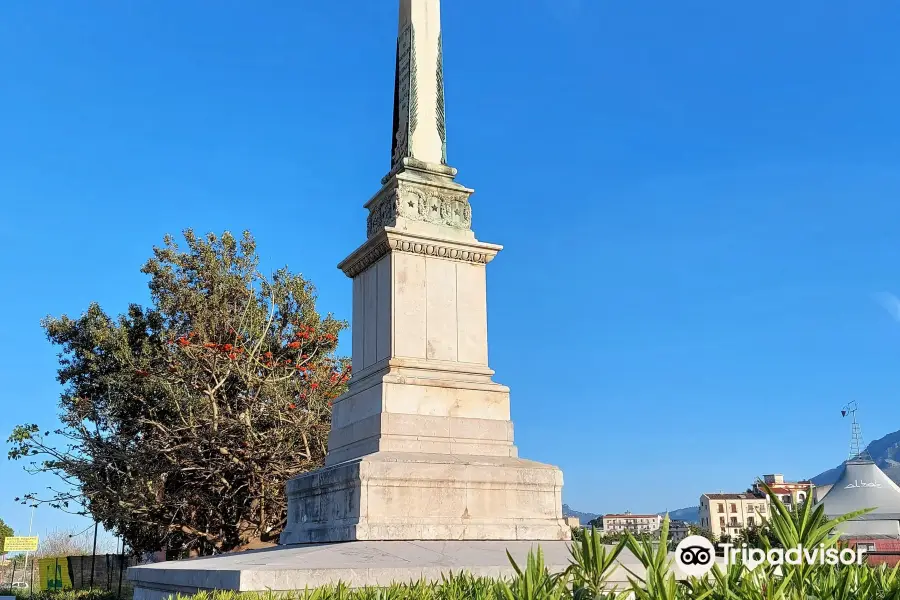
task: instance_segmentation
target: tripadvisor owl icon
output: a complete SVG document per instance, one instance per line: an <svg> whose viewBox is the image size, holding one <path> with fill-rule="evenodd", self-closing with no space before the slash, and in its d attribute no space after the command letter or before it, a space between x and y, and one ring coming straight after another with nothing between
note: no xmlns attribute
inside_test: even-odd
<svg viewBox="0 0 900 600"><path fill-rule="evenodd" d="M675 559L681 571L685 574L691 576L700 576L708 572L712 567L715 561L715 549L713 544L707 538L700 536L694 535L684 538L677 546L675 552Z"/></svg>

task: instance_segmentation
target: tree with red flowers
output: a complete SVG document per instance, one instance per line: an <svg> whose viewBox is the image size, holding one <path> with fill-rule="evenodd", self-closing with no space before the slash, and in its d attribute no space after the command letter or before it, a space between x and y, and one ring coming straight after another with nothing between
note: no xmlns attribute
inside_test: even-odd
<svg viewBox="0 0 900 600"><path fill-rule="evenodd" d="M50 341L61 348L58 379L62 385L60 427L51 433L31 424L17 427L10 438L12 459L32 459L27 469L59 475L63 484L48 497L26 496L23 502L46 502L64 510L92 515L137 551L173 550L193 554L220 553L258 542L276 541L286 519L285 481L322 465L326 451L332 400L344 391L350 374L349 360L335 356L338 335L348 324L317 312L313 284L283 268L267 278L259 272L255 241L248 232L239 240L228 233L199 237L187 229L183 251L170 236L141 270L149 276L152 307L130 306L126 314L112 319L95 303L79 318L49 317L42 323Z"/></svg>

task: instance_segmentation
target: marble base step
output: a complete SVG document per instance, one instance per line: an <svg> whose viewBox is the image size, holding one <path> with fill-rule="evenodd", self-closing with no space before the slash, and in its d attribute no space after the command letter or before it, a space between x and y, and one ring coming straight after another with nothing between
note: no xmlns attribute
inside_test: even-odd
<svg viewBox="0 0 900 600"><path fill-rule="evenodd" d="M366 540L567 540L571 531L564 523L561 508L562 472L556 467L522 459L507 457L392 452L377 452L363 457L321 469L292 479L287 484L288 524L281 536L281 544Z"/></svg>
<svg viewBox="0 0 900 600"><path fill-rule="evenodd" d="M164 600L178 593L189 594L204 590L229 590L254 592L303 590L341 582L351 587L385 587L392 584L420 581L440 581L442 575L457 574L465 571L478 576L497 578L512 578L515 574L507 556L507 551L520 566L524 566L529 551L541 548L550 573L562 572L570 563L569 542L489 541L359 541L342 543L294 545L128 568L128 576L135 588L134 600ZM609 576L607 589L623 591L628 587L628 576L644 577L645 569L626 548L619 556L617 565ZM677 580L686 578L674 562L674 553L669 552Z"/></svg>
<svg viewBox="0 0 900 600"><path fill-rule="evenodd" d="M514 574L506 554L507 548L518 563L524 565L528 552L540 545L550 570L560 572L569 565L568 542L430 541L361 541L355 542L288 546L181 561L167 562L129 568L128 575L135 585L135 600L162 600L175 593L194 593L200 590L279 591L298 590L342 582L352 587L387 586L394 582L407 582L421 580L439 581L442 574L469 572L479 576L510 577ZM632 555L623 555L621 560L632 569L637 562ZM625 575L623 571L618 578L624 587Z"/></svg>

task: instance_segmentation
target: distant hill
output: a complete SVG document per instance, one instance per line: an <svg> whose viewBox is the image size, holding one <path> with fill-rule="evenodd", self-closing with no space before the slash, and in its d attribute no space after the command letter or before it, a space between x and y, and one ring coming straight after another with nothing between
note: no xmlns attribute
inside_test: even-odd
<svg viewBox="0 0 900 600"><path fill-rule="evenodd" d="M867 447L868 453L880 468L896 483L900 484L900 431L896 431L870 443ZM842 470L842 465L838 465L811 478L812 482L819 486L832 484L836 482Z"/></svg>
<svg viewBox="0 0 900 600"><path fill-rule="evenodd" d="M693 523L699 523L699 506L693 506L670 511L668 511L670 520L678 520ZM665 512L661 512L660 515L665 515Z"/></svg>
<svg viewBox="0 0 900 600"><path fill-rule="evenodd" d="M870 443L867 447L868 453L880 468L896 483L900 486L900 431L896 431ZM812 482L818 486L830 485L837 482L844 464L840 464L811 478ZM695 523L699 522L699 506L692 506L675 510L668 512L671 520L680 520ZM583 525L601 515L577 511L564 504L563 509L564 516L577 516Z"/></svg>
<svg viewBox="0 0 900 600"><path fill-rule="evenodd" d="M581 526L587 525L589 521L593 520L601 515L587 512L581 512L573 509L566 504L563 504L562 508L564 517L576 517L579 519Z"/></svg>
<svg viewBox="0 0 900 600"><path fill-rule="evenodd" d="M680 520L694 523L699 521L699 507L695 506L669 511L670 520ZM567 517L571 516L579 518L581 525L587 525L590 521L602 516L599 514L578 511L573 509L568 504L563 504L563 515ZM663 515L666 513L658 513Z"/></svg>

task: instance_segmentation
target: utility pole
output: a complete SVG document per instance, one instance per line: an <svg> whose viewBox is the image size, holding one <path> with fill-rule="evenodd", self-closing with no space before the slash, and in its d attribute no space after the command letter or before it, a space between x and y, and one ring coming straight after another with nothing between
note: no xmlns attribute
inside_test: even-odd
<svg viewBox="0 0 900 600"><path fill-rule="evenodd" d="M37 505L32 503L32 508L30 517L29 528L29 538L32 534L33 522L35 510ZM23 572L23 582L24 582L28 573L28 551L26 551L25 556L25 569ZM33 596L33 564L31 574L29 588L30 592L30 596Z"/></svg>
<svg viewBox="0 0 900 600"><path fill-rule="evenodd" d="M92 556L91 566L90 583L89 589L93 590L94 584L95 567L96 555L97 539L98 529L98 523L99 522L95 521L94 534Z"/></svg>
<svg viewBox="0 0 900 600"><path fill-rule="evenodd" d="M117 599L121 600L122 593L122 589L123 575L125 568L124 536L121 536L120 569L118 585Z"/></svg>

